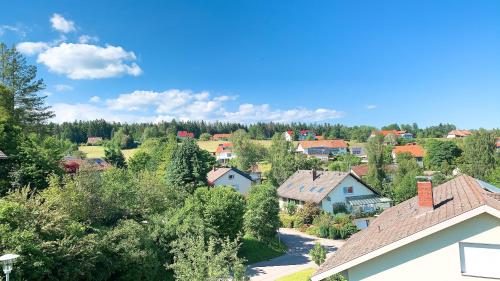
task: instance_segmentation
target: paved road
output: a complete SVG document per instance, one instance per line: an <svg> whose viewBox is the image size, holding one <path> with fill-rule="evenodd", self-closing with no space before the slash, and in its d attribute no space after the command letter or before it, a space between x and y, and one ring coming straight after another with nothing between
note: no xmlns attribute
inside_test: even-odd
<svg viewBox="0 0 500 281"><path fill-rule="evenodd" d="M308 253L317 241L322 245L327 248L328 252L327 257L331 255L334 251L344 243L344 241L338 240L323 239L308 235L292 229L281 228L279 231L281 241L287 245L289 249L285 255L275 258L271 260L250 265L247 272L250 277L251 281L273 281L279 278L304 269L317 267L314 262L310 260Z"/></svg>

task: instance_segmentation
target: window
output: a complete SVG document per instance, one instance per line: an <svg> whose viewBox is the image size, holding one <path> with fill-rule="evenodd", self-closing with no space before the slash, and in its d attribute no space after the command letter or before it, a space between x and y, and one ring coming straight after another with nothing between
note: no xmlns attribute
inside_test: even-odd
<svg viewBox="0 0 500 281"><path fill-rule="evenodd" d="M300 193L301 192L304 190L304 186L301 186L299 189Z"/></svg>
<svg viewBox="0 0 500 281"><path fill-rule="evenodd" d="M233 155L231 153L227 153L227 157L231 157Z"/></svg>
<svg viewBox="0 0 500 281"><path fill-rule="evenodd" d="M313 192L315 192L313 191L317 188L315 187L311 187L313 188L309 188L311 189L308 191Z"/></svg>
<svg viewBox="0 0 500 281"><path fill-rule="evenodd" d="M231 180L234 179L234 175L229 175L229 179Z"/></svg>
<svg viewBox="0 0 500 281"><path fill-rule="evenodd" d="M353 187L351 186L347 187L344 187L344 193L347 194L352 194L353 192Z"/></svg>
<svg viewBox="0 0 500 281"><path fill-rule="evenodd" d="M500 268L497 263L500 259L500 245L496 244L488 244L470 243L460 242L459 245L460 250L461 270L463 275L491 278L500 278Z"/></svg>

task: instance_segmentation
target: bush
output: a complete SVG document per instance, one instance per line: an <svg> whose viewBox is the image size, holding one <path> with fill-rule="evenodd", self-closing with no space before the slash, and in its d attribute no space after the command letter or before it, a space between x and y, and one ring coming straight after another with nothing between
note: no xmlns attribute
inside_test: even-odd
<svg viewBox="0 0 500 281"><path fill-rule="evenodd" d="M209 141L211 139L211 135L207 133L202 133L199 138L200 141Z"/></svg>
<svg viewBox="0 0 500 281"><path fill-rule="evenodd" d="M319 228L313 225L312 225L306 229L305 232L305 233L310 235L317 236L319 235Z"/></svg>
<svg viewBox="0 0 500 281"><path fill-rule="evenodd" d="M298 210L296 214L298 216L302 219L303 224L312 224L314 219L321 214L321 210L316 204L311 202L306 202L303 207Z"/></svg>
<svg viewBox="0 0 500 281"><path fill-rule="evenodd" d="M303 227L304 223L302 217L298 216L299 215L295 215L294 217L293 215L293 228L295 228L299 229Z"/></svg>
<svg viewBox="0 0 500 281"><path fill-rule="evenodd" d="M290 215L294 215L296 213L297 209L297 205L293 202L288 202L285 206L285 211Z"/></svg>
<svg viewBox="0 0 500 281"><path fill-rule="evenodd" d="M293 228L294 220L295 217L290 215L286 213L281 213L279 214L280 222L281 227L289 228Z"/></svg>
<svg viewBox="0 0 500 281"><path fill-rule="evenodd" d="M323 225L319 226L319 232L318 230L319 237L324 238L328 237L329 235L329 226L327 225Z"/></svg>
<svg viewBox="0 0 500 281"><path fill-rule="evenodd" d="M310 250L309 255L310 255L312 260L318 265L320 265L325 261L326 257L326 249L318 243L316 243L314 247Z"/></svg>
<svg viewBox="0 0 500 281"><path fill-rule="evenodd" d="M345 239L349 237L358 231L358 228L354 225L350 216L343 214L339 214L334 217L334 219L333 224L329 227L329 231L328 236L331 239Z"/></svg>

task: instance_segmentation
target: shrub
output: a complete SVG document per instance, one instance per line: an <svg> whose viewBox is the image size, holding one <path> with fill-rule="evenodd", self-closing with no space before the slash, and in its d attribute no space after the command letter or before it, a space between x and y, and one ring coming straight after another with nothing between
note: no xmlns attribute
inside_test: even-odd
<svg viewBox="0 0 500 281"><path fill-rule="evenodd" d="M297 215L293 216L293 228L301 228L304 224L302 217L301 217Z"/></svg>
<svg viewBox="0 0 500 281"><path fill-rule="evenodd" d="M317 227L313 225L309 226L305 231L305 233L310 235L317 236L319 235L319 231L318 227Z"/></svg>
<svg viewBox="0 0 500 281"><path fill-rule="evenodd" d="M319 237L324 238L328 237L329 235L329 226L327 225L321 225L320 227L319 225L318 231Z"/></svg>
<svg viewBox="0 0 500 281"><path fill-rule="evenodd" d="M349 237L358 231L357 227L354 225L350 216L343 214L339 214L334 217L334 219L333 223L329 228L329 232L328 237L332 239L345 239Z"/></svg>
<svg viewBox="0 0 500 281"><path fill-rule="evenodd" d="M281 213L279 214L280 222L281 226L287 228L293 228L294 223L294 219L295 217L290 215L286 213Z"/></svg>
<svg viewBox="0 0 500 281"><path fill-rule="evenodd" d="M311 202L308 202L304 204L304 206L297 211L297 216L301 217L303 222L303 224L312 224L314 219L321 214L321 210L316 204Z"/></svg>
<svg viewBox="0 0 500 281"><path fill-rule="evenodd" d="M290 215L294 215L296 213L297 209L297 205L293 202L288 202L285 206L285 211Z"/></svg>
<svg viewBox="0 0 500 281"><path fill-rule="evenodd" d="M320 265L325 261L326 257L326 249L318 243L316 243L314 247L310 250L309 255L310 255L312 260L318 265Z"/></svg>

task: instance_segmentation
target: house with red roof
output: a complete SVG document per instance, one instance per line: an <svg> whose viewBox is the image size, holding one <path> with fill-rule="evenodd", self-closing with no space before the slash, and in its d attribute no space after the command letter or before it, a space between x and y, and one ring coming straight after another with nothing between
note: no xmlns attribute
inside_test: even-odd
<svg viewBox="0 0 500 281"><path fill-rule="evenodd" d="M415 159L417 163L420 167L423 167L423 158L425 154L423 147L415 143L408 143L408 144L400 146L395 146L392 151L392 156L395 162L398 154L403 153L410 153Z"/></svg>
<svg viewBox="0 0 500 281"><path fill-rule="evenodd" d="M222 143L218 145L216 150L215 152L215 156L217 161L222 164L226 164L230 161L228 160L235 158L236 156L233 151L233 144L229 142L225 142L227 143Z"/></svg>
<svg viewBox="0 0 500 281"><path fill-rule="evenodd" d="M297 147L296 151L312 157L315 157L321 160L326 161L332 157L342 154L347 153L348 144L344 140L339 139L335 140L322 140L304 141L300 141Z"/></svg>
<svg viewBox="0 0 500 281"><path fill-rule="evenodd" d="M472 134L469 130L453 130L448 133L447 138L463 138L468 136Z"/></svg>
<svg viewBox="0 0 500 281"><path fill-rule="evenodd" d="M101 137L88 137L87 141L87 145L101 145L103 140L103 138Z"/></svg>
<svg viewBox="0 0 500 281"><path fill-rule="evenodd" d="M194 140L194 133L186 131L178 131L177 133L177 137L179 140L183 140L187 138L193 138Z"/></svg>
<svg viewBox="0 0 500 281"><path fill-rule="evenodd" d="M310 140L316 140L318 139L316 135L313 131L307 130L300 130L297 138L299 141ZM292 141L295 139L295 135L294 131L290 130L289 130L285 132L284 131L284 136L287 141Z"/></svg>
<svg viewBox="0 0 500 281"><path fill-rule="evenodd" d="M211 138L211 140L216 141L228 141L232 136L232 134L230 133L226 134L214 134Z"/></svg>

